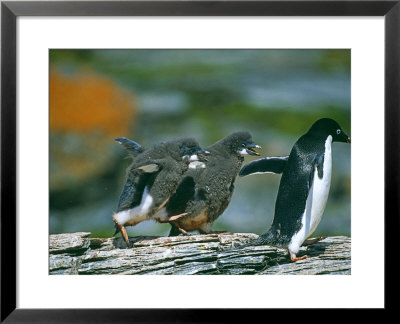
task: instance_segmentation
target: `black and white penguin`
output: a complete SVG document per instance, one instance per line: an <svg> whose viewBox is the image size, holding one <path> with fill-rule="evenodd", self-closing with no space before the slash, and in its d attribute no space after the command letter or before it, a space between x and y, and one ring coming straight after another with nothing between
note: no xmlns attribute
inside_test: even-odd
<svg viewBox="0 0 400 324"><path fill-rule="evenodd" d="M114 235L120 231L125 241L129 245L129 241L125 226L133 226L145 220L153 219L159 222L168 222L170 219L160 212L166 204L175 191L183 173L187 170L189 163L196 162L206 161L204 155L209 153L203 150L195 140L190 138L179 139L165 142L158 144L146 149L139 144L126 138L116 138L116 141L125 147L128 151L133 159L132 163L127 170L127 178L122 192L120 198L117 210L112 217L116 227L116 231Z"/></svg>
<svg viewBox="0 0 400 324"><path fill-rule="evenodd" d="M234 189L234 183L238 173L242 165L245 155L260 155L253 149L261 147L253 142L251 135L247 132L234 132L205 149L210 153L207 163L197 162L191 163L188 170L184 175L175 193L170 199L166 205L165 212L168 216L187 214L175 220L170 222L172 226L169 236L174 236L182 233L187 234L187 232L197 230L201 233L210 233L212 225L215 221L224 211L227 207L231 199Z"/></svg>
<svg viewBox="0 0 400 324"><path fill-rule="evenodd" d="M264 234L254 241L250 245L270 245L287 248L292 261L298 261L308 256L296 257L301 245L312 244L320 239L307 239L315 230L321 219L327 202L331 181L332 159L332 142L345 142L350 143L350 139L343 131L337 122L328 118L324 118L315 122L306 134L300 137L291 150L289 157L266 157L251 162L244 166L240 172L240 176L267 172L282 173L279 189L275 206L275 213L271 228Z"/></svg>

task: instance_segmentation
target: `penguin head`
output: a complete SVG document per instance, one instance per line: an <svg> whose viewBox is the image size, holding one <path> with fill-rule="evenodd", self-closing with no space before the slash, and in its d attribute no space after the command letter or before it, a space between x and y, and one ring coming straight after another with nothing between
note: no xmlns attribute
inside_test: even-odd
<svg viewBox="0 0 400 324"><path fill-rule="evenodd" d="M249 132L245 131L236 132L229 135L215 144L220 143L224 145L229 151L229 153L240 156L249 155L254 155L259 156L260 154L253 149L257 148L261 148L260 146L255 144Z"/></svg>
<svg viewBox="0 0 400 324"><path fill-rule="evenodd" d="M200 161L204 162L207 161L205 155L211 154L207 151L202 149L199 145L197 141L192 138L185 138L170 142L169 149L171 156L177 160L183 160L187 163L196 161Z"/></svg>
<svg viewBox="0 0 400 324"><path fill-rule="evenodd" d="M307 134L325 139L329 136L333 137L332 138L332 142L340 142L351 143L350 137L344 132L339 124L335 120L328 118L323 118L316 121L311 127Z"/></svg>

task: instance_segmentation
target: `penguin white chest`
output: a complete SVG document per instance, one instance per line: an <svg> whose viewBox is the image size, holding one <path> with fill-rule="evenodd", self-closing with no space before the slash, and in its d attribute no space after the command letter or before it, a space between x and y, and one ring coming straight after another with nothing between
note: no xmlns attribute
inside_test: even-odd
<svg viewBox="0 0 400 324"><path fill-rule="evenodd" d="M322 217L328 198L330 188L332 168L332 150L331 152L332 137L329 135L325 143L325 149L322 178L319 177L317 167L315 167L314 172L313 182L310 188L308 195L304 212L302 216L302 227L293 237L289 245L289 249L295 253L297 253L302 243L314 232Z"/></svg>

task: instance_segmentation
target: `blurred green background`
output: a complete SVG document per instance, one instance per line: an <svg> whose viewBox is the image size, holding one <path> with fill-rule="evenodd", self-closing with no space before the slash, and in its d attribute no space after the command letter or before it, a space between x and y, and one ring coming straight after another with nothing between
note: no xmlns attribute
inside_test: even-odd
<svg viewBox="0 0 400 324"><path fill-rule="evenodd" d="M130 163L125 150L114 141L115 137L122 136L130 138L145 146L168 139L187 136L195 137L204 148L234 131L248 130L256 143L262 146L261 155L287 155L298 138L305 133L314 121L325 116L337 120L347 134L351 135L350 112L350 72L351 50L50 50L50 233L85 231L91 232L93 237L111 237L114 231L111 215L115 211L124 182L125 169ZM261 234L267 230L272 222L276 197L280 179L279 175L266 174L237 178L231 203L214 225L213 230L227 230L233 232L250 232ZM330 194L324 216L314 235L350 235L350 145L335 143L333 147L333 174ZM169 225L148 221L127 229L130 235L168 235ZM255 158L246 156L245 163Z"/></svg>

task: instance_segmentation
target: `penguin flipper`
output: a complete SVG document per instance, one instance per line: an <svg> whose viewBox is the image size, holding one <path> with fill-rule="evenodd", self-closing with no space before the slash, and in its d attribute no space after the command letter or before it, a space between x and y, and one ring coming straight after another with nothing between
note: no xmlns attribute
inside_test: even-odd
<svg viewBox="0 0 400 324"><path fill-rule="evenodd" d="M324 155L322 152L321 154L317 154L314 159L312 164L312 168L309 176L308 189L310 190L314 180L314 176L315 170L317 170L318 178L322 180L323 174Z"/></svg>
<svg viewBox="0 0 400 324"><path fill-rule="evenodd" d="M114 139L120 144L134 157L138 154L144 151L144 149L141 145L134 141L124 137L118 137Z"/></svg>
<svg viewBox="0 0 400 324"><path fill-rule="evenodd" d="M243 167L239 173L240 178L241 177L253 174L264 173L273 173L278 174L282 173L287 163L289 156L283 156L281 157L266 157L252 161L247 164Z"/></svg>
<svg viewBox="0 0 400 324"><path fill-rule="evenodd" d="M185 176L180 182L174 194L170 198L167 204L166 209L169 215L177 215L185 212L188 202L195 199L195 183L193 177L189 176Z"/></svg>
<svg viewBox="0 0 400 324"><path fill-rule="evenodd" d="M324 158L324 154L321 153L316 156L315 162L318 173L318 176L321 180L323 176L323 170Z"/></svg>
<svg viewBox="0 0 400 324"><path fill-rule="evenodd" d="M140 200L142 192L138 192L137 187L130 179L127 179L122 192L120 196L120 198L118 206L118 211L131 208L132 203L135 201L135 198L138 194L140 196L139 199ZM118 230L116 227L116 234L119 230L119 227Z"/></svg>
<svg viewBox="0 0 400 324"><path fill-rule="evenodd" d="M146 187L147 182L149 181L152 175L147 173L140 172L134 172L129 174L124 186L123 190L120 196L117 212L125 210L130 209L140 204L144 192Z"/></svg>

